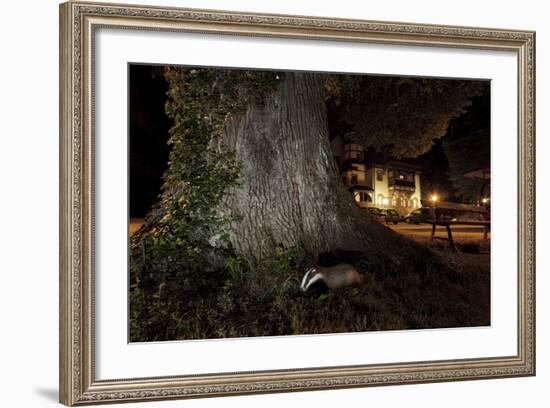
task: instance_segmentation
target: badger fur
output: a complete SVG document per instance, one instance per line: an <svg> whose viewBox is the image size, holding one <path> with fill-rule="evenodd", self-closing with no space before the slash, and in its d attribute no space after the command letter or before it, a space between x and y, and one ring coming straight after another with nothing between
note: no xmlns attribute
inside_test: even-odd
<svg viewBox="0 0 550 408"><path fill-rule="evenodd" d="M334 289L345 286L355 284L362 283L364 278L357 270L356 268L349 264L346 263L342 263L331 267L315 267L308 269L303 277L300 288L304 292L308 290L311 286L317 282L322 282L329 289Z"/></svg>

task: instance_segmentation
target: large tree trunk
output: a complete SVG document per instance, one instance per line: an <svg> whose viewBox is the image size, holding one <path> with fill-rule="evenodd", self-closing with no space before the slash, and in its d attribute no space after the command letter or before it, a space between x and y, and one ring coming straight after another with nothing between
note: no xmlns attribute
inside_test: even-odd
<svg viewBox="0 0 550 408"><path fill-rule="evenodd" d="M296 248L302 253L315 257L321 253L334 250L385 251L402 246L404 239L366 215L357 207L341 180L330 146L321 75L304 73L286 73L276 90L268 95L263 106L249 106L245 114L227 119L224 143L230 150L234 150L242 164L242 184L228 192L224 202L224 212L233 215L241 214L244 218L233 225L230 233L231 241L240 253L258 258L271 254L277 245Z"/></svg>

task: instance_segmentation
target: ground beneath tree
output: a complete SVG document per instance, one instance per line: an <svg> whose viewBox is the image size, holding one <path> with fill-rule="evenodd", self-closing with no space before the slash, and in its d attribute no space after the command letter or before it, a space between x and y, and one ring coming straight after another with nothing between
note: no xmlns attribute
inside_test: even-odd
<svg viewBox="0 0 550 408"><path fill-rule="evenodd" d="M441 244L432 244L431 249L443 259L444 265L438 270L403 273L372 273L361 259L356 259L355 263L366 278L364 285L323 292L301 292L298 287L304 270L276 260L264 267L272 271L267 278L263 272L256 275L264 278L223 276L215 282L199 288L186 286L177 281L169 281L159 287L134 287L131 291L131 316L130 335L131 341L155 341L330 333L485 326L490 325L490 254L471 253L475 245L465 246L457 251L452 251Z"/></svg>

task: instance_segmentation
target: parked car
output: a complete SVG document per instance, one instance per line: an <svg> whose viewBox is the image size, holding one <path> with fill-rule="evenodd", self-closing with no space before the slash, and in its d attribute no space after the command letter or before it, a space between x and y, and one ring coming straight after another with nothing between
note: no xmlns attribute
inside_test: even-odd
<svg viewBox="0 0 550 408"><path fill-rule="evenodd" d="M379 221L381 221L384 219L385 215L382 209L381 209L374 207L368 207L366 209L369 214Z"/></svg>
<svg viewBox="0 0 550 408"><path fill-rule="evenodd" d="M432 209L428 207L423 207L412 211L408 214L402 219L407 223L412 224L418 224L428 222L433 219Z"/></svg>
<svg viewBox="0 0 550 408"><path fill-rule="evenodd" d="M403 221L403 217L399 215L399 214L396 210L392 209L384 209L386 210L382 210L386 224L392 223L394 224L398 224L398 223Z"/></svg>

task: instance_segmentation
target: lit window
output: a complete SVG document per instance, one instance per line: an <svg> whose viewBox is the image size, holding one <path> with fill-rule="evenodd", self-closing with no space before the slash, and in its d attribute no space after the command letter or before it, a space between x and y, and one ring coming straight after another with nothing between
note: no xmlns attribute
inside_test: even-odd
<svg viewBox="0 0 550 408"><path fill-rule="evenodd" d="M369 193L363 192L356 192L354 195L355 201L357 202L361 202L365 203L372 202L372 199Z"/></svg>

